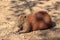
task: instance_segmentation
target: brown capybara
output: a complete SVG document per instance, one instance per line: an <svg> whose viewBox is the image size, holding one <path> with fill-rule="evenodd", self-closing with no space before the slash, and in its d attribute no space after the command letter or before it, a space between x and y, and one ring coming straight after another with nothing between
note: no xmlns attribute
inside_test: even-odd
<svg viewBox="0 0 60 40"><path fill-rule="evenodd" d="M50 15L45 11L40 11L36 13L34 13L32 14L27 17L27 21L23 24L22 30L18 30L19 33L27 33L31 31L39 30L43 30L49 28L52 22Z"/></svg>

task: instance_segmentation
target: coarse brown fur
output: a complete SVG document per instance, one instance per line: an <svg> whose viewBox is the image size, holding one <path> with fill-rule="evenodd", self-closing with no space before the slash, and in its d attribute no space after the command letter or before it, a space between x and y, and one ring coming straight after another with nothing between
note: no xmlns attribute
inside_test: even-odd
<svg viewBox="0 0 60 40"><path fill-rule="evenodd" d="M21 33L26 33L31 31L40 30L46 29L49 28L52 22L50 15L46 12L44 11L40 11L36 13L34 13L32 14L27 17L27 21L24 23L21 31L19 29L18 32Z"/></svg>

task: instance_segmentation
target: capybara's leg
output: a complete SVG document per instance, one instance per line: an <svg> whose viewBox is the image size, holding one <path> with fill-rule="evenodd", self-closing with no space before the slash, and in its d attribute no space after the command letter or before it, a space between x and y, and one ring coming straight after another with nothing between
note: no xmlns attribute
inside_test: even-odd
<svg viewBox="0 0 60 40"><path fill-rule="evenodd" d="M21 33L25 33L30 32L31 28L31 26L29 22L25 22L23 25L23 29L20 31L18 32Z"/></svg>

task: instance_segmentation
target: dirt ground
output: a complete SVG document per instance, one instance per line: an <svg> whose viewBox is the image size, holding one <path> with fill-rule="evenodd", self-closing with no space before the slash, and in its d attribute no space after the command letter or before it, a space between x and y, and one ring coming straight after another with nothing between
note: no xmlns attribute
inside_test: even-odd
<svg viewBox="0 0 60 40"><path fill-rule="evenodd" d="M0 0L0 40L60 40L60 0ZM38 12L39 11L47 11L51 17L52 21L53 21L55 26L53 27L55 28L45 30L41 30L35 31L29 33L19 34L14 34L13 32L17 31L19 28L17 27L18 23L18 16L22 16L21 15L24 16L25 15L26 16L33 13ZM23 21L22 19L21 23L21 25ZM22 18L24 17L20 17Z"/></svg>

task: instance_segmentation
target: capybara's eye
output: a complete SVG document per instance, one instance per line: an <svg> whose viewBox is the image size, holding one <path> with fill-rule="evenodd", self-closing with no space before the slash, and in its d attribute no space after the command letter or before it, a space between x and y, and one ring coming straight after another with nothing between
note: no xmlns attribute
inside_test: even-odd
<svg viewBox="0 0 60 40"><path fill-rule="evenodd" d="M27 16L23 17L26 18L26 17Z"/></svg>

